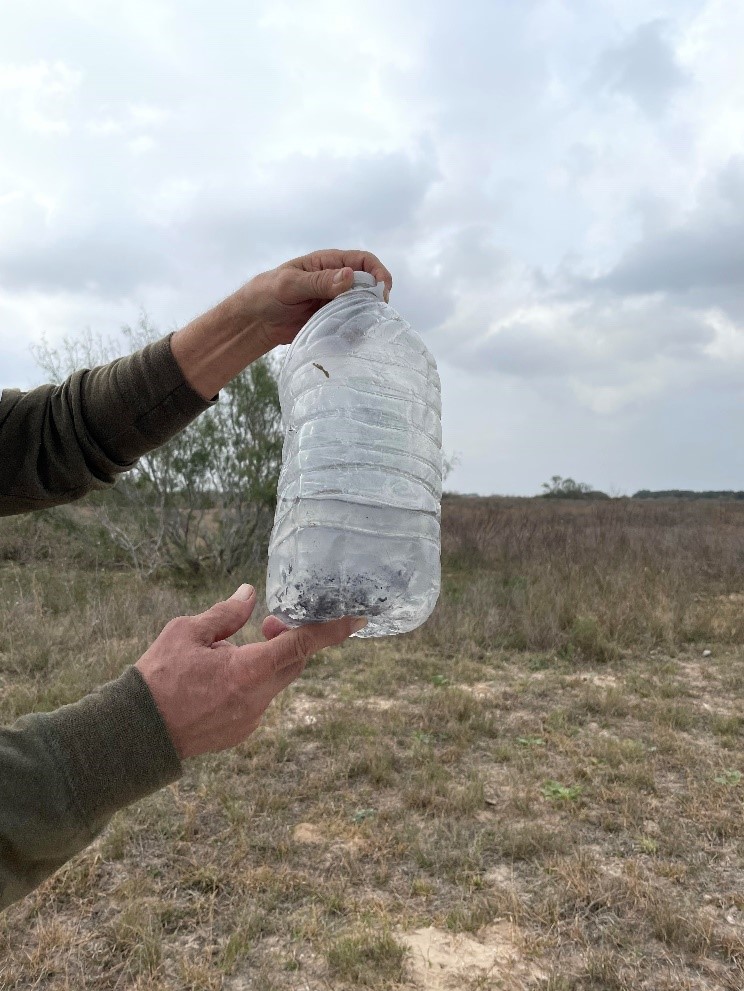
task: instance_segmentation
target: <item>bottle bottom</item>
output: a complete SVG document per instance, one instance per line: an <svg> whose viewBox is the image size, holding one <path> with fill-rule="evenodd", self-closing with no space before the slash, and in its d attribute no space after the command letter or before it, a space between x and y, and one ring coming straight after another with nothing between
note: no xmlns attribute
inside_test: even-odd
<svg viewBox="0 0 744 991"><path fill-rule="evenodd" d="M430 613L420 619L410 622L396 621L389 617L380 617L368 619L367 625L360 631L354 633L351 637L361 639L399 635L405 633L410 632L422 624ZM295 618L282 610L275 610L270 613L291 628L315 622L324 622L347 615L355 615L346 611L337 616L327 617L323 619L308 616L302 619Z"/></svg>
<svg viewBox="0 0 744 991"><path fill-rule="evenodd" d="M440 589L439 543L414 532L407 534L373 533L330 526L303 526L270 550L267 574L267 606L270 613L291 626L327 621L347 616L367 618L367 625L356 635L361 638L389 636L411 631L421 625L433 611ZM426 534L432 523L428 518L422 517L414 521Z"/></svg>

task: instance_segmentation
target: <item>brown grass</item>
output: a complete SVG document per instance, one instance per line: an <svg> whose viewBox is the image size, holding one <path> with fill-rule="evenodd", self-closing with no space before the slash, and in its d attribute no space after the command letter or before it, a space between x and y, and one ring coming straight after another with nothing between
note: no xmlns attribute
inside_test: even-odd
<svg viewBox="0 0 744 991"><path fill-rule="evenodd" d="M446 499L444 506L444 588L436 613L423 629L405 638L351 643L322 655L270 711L263 727L241 748L191 761L181 782L118 814L98 841L27 899L0 916L0 986L4 989L312 989L446 987L431 976L414 983L405 939L425 927L493 949L488 970L451 971L451 987L570 991L740 990L744 985L744 618L744 507L735 504L549 503L539 501ZM93 543L65 542L46 518L0 522L0 674L2 719L72 700L134 660L172 614L200 608L231 589L175 587L164 578L140 581ZM505 926L517 961L502 954Z"/></svg>
<svg viewBox="0 0 744 991"><path fill-rule="evenodd" d="M426 642L447 648L455 627L472 643L516 649L558 652L570 660L611 661L622 648L675 648L686 643L741 643L744 632L742 569L744 562L744 503L685 503L617 501L591 503L559 500L480 500L450 496L443 505L443 544L446 594L433 620L417 635Z"/></svg>

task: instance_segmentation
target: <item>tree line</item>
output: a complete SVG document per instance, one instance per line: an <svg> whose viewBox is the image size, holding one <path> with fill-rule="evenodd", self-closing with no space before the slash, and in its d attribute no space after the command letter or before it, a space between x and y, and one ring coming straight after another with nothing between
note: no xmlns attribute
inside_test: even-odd
<svg viewBox="0 0 744 991"><path fill-rule="evenodd" d="M736 490L704 490L700 491L679 489L665 490L649 490L643 489L633 494L632 499L669 499L692 500L710 499L725 500L744 500L744 491Z"/></svg>
<svg viewBox="0 0 744 991"><path fill-rule="evenodd" d="M610 499L610 496L587 483L577 481L554 474L549 481L542 484L541 498L568 499ZM710 500L744 500L744 491L736 490L704 490L700 491L683 489L657 490L642 489L634 493L630 498L641 500L647 499Z"/></svg>

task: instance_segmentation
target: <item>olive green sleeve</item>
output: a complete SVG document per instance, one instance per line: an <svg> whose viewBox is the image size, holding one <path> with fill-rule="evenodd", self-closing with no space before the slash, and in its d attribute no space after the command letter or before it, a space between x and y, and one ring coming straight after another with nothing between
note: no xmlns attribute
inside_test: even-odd
<svg viewBox="0 0 744 991"><path fill-rule="evenodd" d="M90 491L112 485L117 475L133 467L138 458L166 442L211 405L188 385L171 351L169 336L127 357L95 369L78 371L59 386L42 386L28 392L6 389L0 397L0 517L74 501Z"/></svg>
<svg viewBox="0 0 744 991"><path fill-rule="evenodd" d="M25 895L93 839L101 831L115 811L179 778L182 765L150 692L136 667L130 667L118 678L79 701L52 712L24 716L9 728L0 730L0 910Z"/></svg>
<svg viewBox="0 0 744 991"><path fill-rule="evenodd" d="M137 668L129 668L121 677L73 704L49 713L29 714L0 732L0 909L21 897L94 839L116 810L178 778L182 766L152 697ZM170 439L210 405L189 386L172 354L169 336L107 366L77 372L59 386L44 386L26 393L7 389L0 397L0 517L69 502L113 482L118 474L132 467L139 457Z"/></svg>

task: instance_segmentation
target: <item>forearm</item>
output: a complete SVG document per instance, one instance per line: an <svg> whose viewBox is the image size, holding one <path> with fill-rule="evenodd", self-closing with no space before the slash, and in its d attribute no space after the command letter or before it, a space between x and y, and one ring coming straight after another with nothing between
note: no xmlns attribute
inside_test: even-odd
<svg viewBox="0 0 744 991"><path fill-rule="evenodd" d="M248 365L266 353L271 348L261 325L250 316L246 301L247 290L245 286L174 334L171 340L172 352L185 378L194 390L206 400L210 400Z"/></svg>
<svg viewBox="0 0 744 991"><path fill-rule="evenodd" d="M122 676L76 703L49 713L40 713L22 717L14 726L0 731L0 909L23 896L92 841L116 810L178 778L182 766L146 683L134 668L129 668Z"/></svg>
<svg viewBox="0 0 744 991"><path fill-rule="evenodd" d="M0 516L71 502L94 489L113 484L116 475L132 467L139 457L166 442L209 405L187 383L166 338L122 359L96 369L77 372L59 386L44 386L26 393L5 390L0 398Z"/></svg>

